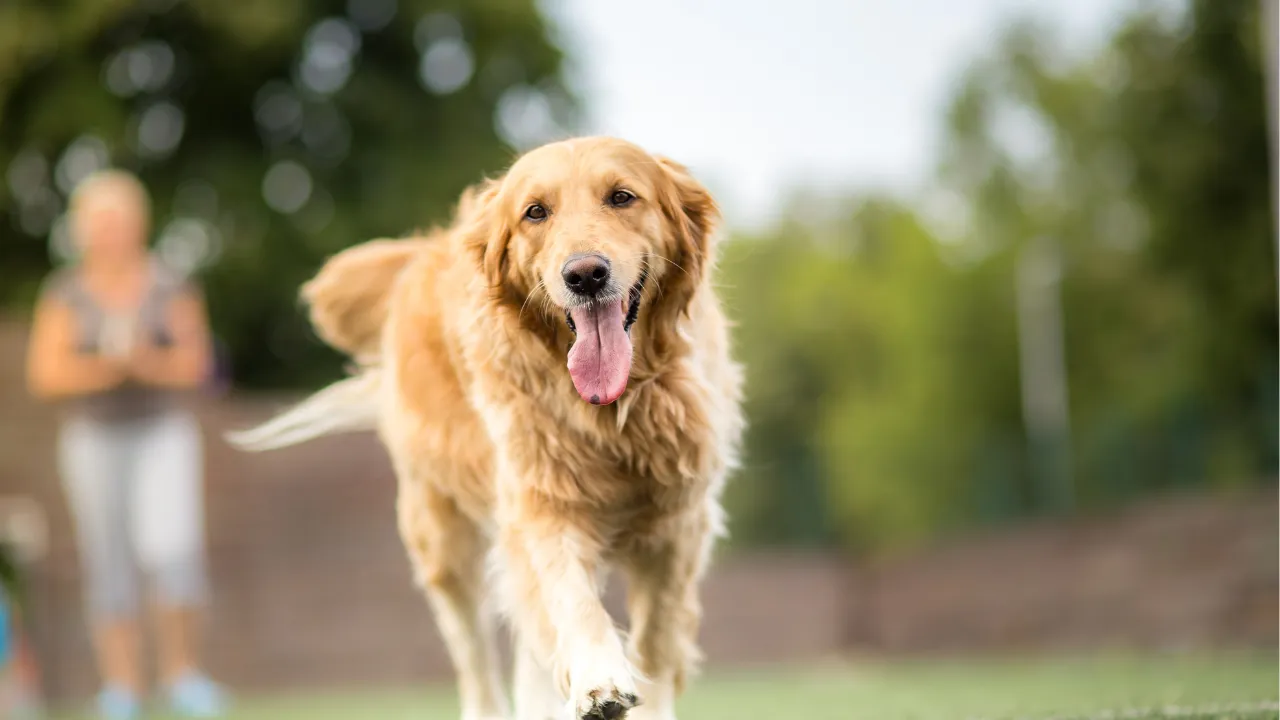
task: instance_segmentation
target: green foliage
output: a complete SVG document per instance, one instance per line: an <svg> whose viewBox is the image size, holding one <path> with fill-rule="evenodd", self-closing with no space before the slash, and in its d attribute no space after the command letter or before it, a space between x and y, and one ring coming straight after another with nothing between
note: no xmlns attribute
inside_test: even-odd
<svg viewBox="0 0 1280 720"><path fill-rule="evenodd" d="M739 239L727 247L723 263L727 301L740 325L737 339L748 372L748 460L736 502L756 501L737 508L740 525L775 522L780 510L812 542L842 538L859 546L924 534L953 519L958 467L967 439L965 412L943 385L950 376L945 364L967 340L952 319L958 279L943 263L933 240L909 210L886 200L868 200L816 227L786 226L765 237Z"/></svg>
<svg viewBox="0 0 1280 720"><path fill-rule="evenodd" d="M0 603L7 599L15 603L22 599L24 588L15 551L8 544L0 543Z"/></svg>
<svg viewBox="0 0 1280 720"><path fill-rule="evenodd" d="M868 550L892 549L954 528L1054 510L1054 500L1037 483L1039 453L1029 450L1022 417L1014 271L1022 250L1038 235L1056 239L1065 257L1061 289L1071 430L1074 503L1087 511L1172 487L1273 482L1277 468L1277 316L1268 155L1256 1L1203 0L1193 3L1182 18L1137 13L1094 58L1072 59L1055 52L1052 33L1032 24L1014 24L989 56L978 60L960 82L949 110L936 192L913 210L910 203L857 198L826 214L796 208L793 221L759 237L741 237L727 247L722 276L739 329L737 342L748 367L749 430L746 473L734 493L735 537L742 543L773 542L785 526L788 538ZM941 204L949 231L931 232L921 217Z"/></svg>
<svg viewBox="0 0 1280 720"><path fill-rule="evenodd" d="M1263 80L1256 2L1197 1L1179 19L1138 13L1098 57L1060 68L1046 33L1025 25L1014 28L995 57L973 69L953 110L950 148L956 149L942 176L972 201L974 225L995 248L1014 248L1037 233L1057 237L1069 256L1064 290L1068 360L1081 492L1086 499L1154 487L1180 481L1254 481L1274 472L1276 461L1276 286ZM1050 153L1019 156L1008 137L1020 129L1009 117L1030 123L1046 137Z"/></svg>
<svg viewBox="0 0 1280 720"><path fill-rule="evenodd" d="M313 338L295 301L296 289L325 257L348 245L374 237L398 235L445 218L462 187L509 162L512 151L496 127L500 102L518 121L522 98L543 98L561 127L573 125L576 105L559 79L561 56L532 0L493 0L461 3L444 0L289 0L255 3L88 0L63 3L21 0L0 6L0 168L28 167L27 180L0 196L0 304L25 309L50 261L45 235L65 196L55 182L57 165L78 139L98 138L114 164L137 171L154 193L158 232L175 216L200 219L223 248L219 259L203 276L216 333L231 353L237 381L246 386L309 386L335 376L339 360ZM464 74L468 52L472 71L464 85L429 91L418 78L423 53L445 41L445 69ZM160 103L170 103L181 112L180 143L164 150L165 115L146 115ZM272 168L283 162L297 163L276 177L286 210L271 209L263 194ZM353 36L357 46L345 60L341 48ZM396 11L389 19L376 14L388 5ZM375 14L357 29L361 11Z"/></svg>

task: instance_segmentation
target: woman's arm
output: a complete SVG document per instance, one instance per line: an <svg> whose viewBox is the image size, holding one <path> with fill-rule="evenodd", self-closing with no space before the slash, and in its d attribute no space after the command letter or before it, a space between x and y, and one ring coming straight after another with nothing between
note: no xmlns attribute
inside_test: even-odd
<svg viewBox="0 0 1280 720"><path fill-rule="evenodd" d="M211 341L204 301L200 293L191 287L174 298L168 309L168 326L173 342L168 348L157 347L146 338L139 342L130 361L130 373L137 381L153 386L177 389L190 389L198 386L206 380L211 368Z"/></svg>
<svg viewBox="0 0 1280 720"><path fill-rule="evenodd" d="M26 377L28 390L36 397L49 400L97 393L112 389L126 378L125 368L116 361L94 355L83 355L75 351L76 319L71 308L57 297L43 297L37 302L27 360Z"/></svg>

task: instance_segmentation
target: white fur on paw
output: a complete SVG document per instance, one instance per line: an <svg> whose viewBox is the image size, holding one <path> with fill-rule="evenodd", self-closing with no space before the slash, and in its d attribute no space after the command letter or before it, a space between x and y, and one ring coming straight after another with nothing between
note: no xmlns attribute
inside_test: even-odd
<svg viewBox="0 0 1280 720"><path fill-rule="evenodd" d="M615 686L607 686L588 691L576 699L574 706L574 719L579 720L624 720L628 715L628 711L641 703L635 692L622 692Z"/></svg>
<svg viewBox="0 0 1280 720"><path fill-rule="evenodd" d="M615 636L602 644L583 646L568 656L567 674L563 677L567 682L568 709L573 720L622 720L628 716L628 711L642 702L637 689L637 677L625 654L621 642Z"/></svg>
<svg viewBox="0 0 1280 720"><path fill-rule="evenodd" d="M575 720L621 720L627 717L627 711L640 704L635 682L629 668L619 652L618 662L612 663L601 661L599 654L583 655L570 672L570 704Z"/></svg>

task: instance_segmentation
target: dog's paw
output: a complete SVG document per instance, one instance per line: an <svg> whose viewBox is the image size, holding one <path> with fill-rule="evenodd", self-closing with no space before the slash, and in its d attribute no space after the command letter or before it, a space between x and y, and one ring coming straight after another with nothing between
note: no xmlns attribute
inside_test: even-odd
<svg viewBox="0 0 1280 720"><path fill-rule="evenodd" d="M622 720L626 718L629 710L640 704L638 696L633 692L620 691L615 685L590 690L575 702L576 710L576 717L582 720Z"/></svg>
<svg viewBox="0 0 1280 720"><path fill-rule="evenodd" d="M566 671L561 677L563 697L568 699L568 715L575 720L621 720L627 717L630 709L640 704L636 673L627 660L623 647L614 636L607 642L585 647L569 656Z"/></svg>

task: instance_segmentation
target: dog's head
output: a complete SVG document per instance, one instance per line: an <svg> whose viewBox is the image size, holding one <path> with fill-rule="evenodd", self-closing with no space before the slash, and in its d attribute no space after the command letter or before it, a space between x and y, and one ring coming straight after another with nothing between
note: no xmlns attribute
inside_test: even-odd
<svg viewBox="0 0 1280 720"><path fill-rule="evenodd" d="M720 213L709 193L680 164L650 154L633 144L610 138L583 138L548 144L521 157L501 179L496 180L463 201L459 214L468 223L467 236L497 301L525 308L553 308L552 321L575 333L567 359L568 370L580 397L596 405L617 401L626 388L633 358L632 325L641 324L643 341L661 345L674 336L676 322L705 278L712 260L711 240Z"/></svg>

